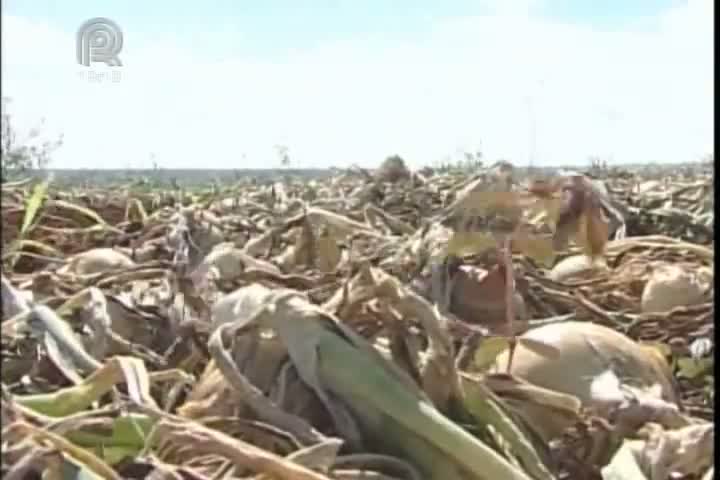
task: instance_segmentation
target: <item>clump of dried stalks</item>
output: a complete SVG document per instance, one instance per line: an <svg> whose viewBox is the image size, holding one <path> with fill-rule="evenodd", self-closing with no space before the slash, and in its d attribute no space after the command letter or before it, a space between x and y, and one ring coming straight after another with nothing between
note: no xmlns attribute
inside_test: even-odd
<svg viewBox="0 0 720 480"><path fill-rule="evenodd" d="M242 182L232 186L183 191L133 188L57 190L50 182L25 181L2 185L2 377L3 479L45 478L292 479L624 479L713 478L713 181L711 176L671 174L656 178L616 171L542 179L522 178L507 165L469 175L409 172L400 159L388 159L377 172L346 172L326 181Z"/></svg>

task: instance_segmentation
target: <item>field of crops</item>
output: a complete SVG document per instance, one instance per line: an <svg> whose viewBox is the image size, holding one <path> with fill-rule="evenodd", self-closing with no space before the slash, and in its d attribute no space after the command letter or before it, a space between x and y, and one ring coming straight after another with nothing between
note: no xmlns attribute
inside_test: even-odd
<svg viewBox="0 0 720 480"><path fill-rule="evenodd" d="M35 178L2 184L2 478L92 479L415 480L625 480L712 479L714 466L714 173L710 167L635 170L596 168L583 172L521 172L506 164L464 172L409 171L401 162L386 162L373 172L355 168L315 180L285 171L281 179L240 176L192 188L139 182L75 186Z"/></svg>

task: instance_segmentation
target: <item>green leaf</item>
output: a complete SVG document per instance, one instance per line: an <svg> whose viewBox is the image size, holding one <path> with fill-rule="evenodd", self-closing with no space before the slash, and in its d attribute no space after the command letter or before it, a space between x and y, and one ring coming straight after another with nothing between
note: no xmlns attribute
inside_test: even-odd
<svg viewBox="0 0 720 480"><path fill-rule="evenodd" d="M438 411L428 397L404 371L386 359L366 340L345 326L319 307L310 303L296 291L275 291L270 297L270 290L261 286L251 291L248 286L235 300L239 303L253 300L267 306L259 310L255 319L261 326L272 328L286 347L302 381L327 401L332 398L329 408L340 405L350 410L354 421L362 429L363 437L373 441L377 450L405 458L423 473L423 478L450 480L530 480L527 474L500 454ZM237 327L251 319L243 316Z"/></svg>
<svg viewBox="0 0 720 480"><path fill-rule="evenodd" d="M18 403L45 415L56 417L60 417L77 413L89 406L111 390L115 385L124 381L127 385L129 394L137 403L155 405L149 393L149 383L148 374L142 361L138 358L117 356L110 359L92 374L85 379L80 384L56 390L52 392L29 395L23 395L14 397Z"/></svg>
<svg viewBox="0 0 720 480"><path fill-rule="evenodd" d="M521 427L515 423L500 405L500 401L487 386L477 379L463 377L463 388L465 392L464 405L467 410L473 417L478 425L491 426L510 446L512 454L516 456L527 471L535 480L554 480L554 476L550 473L538 454L533 444L527 437Z"/></svg>
<svg viewBox="0 0 720 480"><path fill-rule="evenodd" d="M405 384L398 381L381 361L382 357L367 354L365 348L359 349L342 338L328 331L318 342L318 362L319 374L327 388L340 397L357 413L360 421L379 438L383 439L420 467L429 478L449 480L471 479L480 480L505 479L529 480L528 476L495 451L444 416L418 390L412 391ZM293 321L304 321L300 317Z"/></svg>
<svg viewBox="0 0 720 480"><path fill-rule="evenodd" d="M473 368L479 370L485 370L494 364L497 356L509 347L509 338L496 336L498 337L492 337L484 338L480 344L474 356Z"/></svg>
<svg viewBox="0 0 720 480"><path fill-rule="evenodd" d="M679 369L678 375L690 379L696 378L703 374L708 370L712 368L714 362L713 358L694 359L690 357L677 359L677 365Z"/></svg>
<svg viewBox="0 0 720 480"><path fill-rule="evenodd" d="M500 336L487 337L483 339L475 354L474 359L473 367L479 370L484 370L495 364L496 358L509 347L509 338ZM538 355L550 359L554 359L559 357L561 353L559 349L552 345L536 339L521 337L516 338L518 344L532 351Z"/></svg>
<svg viewBox="0 0 720 480"><path fill-rule="evenodd" d="M142 451L145 446L146 440L157 420L144 415L135 413L131 413L113 419L112 432L108 435L80 430L67 433L69 440L79 446L92 450L109 464L113 465L128 457L134 457Z"/></svg>
<svg viewBox="0 0 720 480"><path fill-rule="evenodd" d="M35 219L37 213L44 199L45 199L49 184L49 179L38 184L34 187L32 195L29 198L26 205L23 221L20 232L20 237L23 237Z"/></svg>
<svg viewBox="0 0 720 480"><path fill-rule="evenodd" d="M527 474L480 440L440 413L426 395L406 373L380 355L371 344L323 310L298 296L297 292L280 292L273 298L267 298L268 308L258 318L259 324L272 328L284 344L302 380L320 394L331 395L350 410L367 438L375 442L377 448L408 460L421 470L424 478L448 480L530 480Z"/></svg>

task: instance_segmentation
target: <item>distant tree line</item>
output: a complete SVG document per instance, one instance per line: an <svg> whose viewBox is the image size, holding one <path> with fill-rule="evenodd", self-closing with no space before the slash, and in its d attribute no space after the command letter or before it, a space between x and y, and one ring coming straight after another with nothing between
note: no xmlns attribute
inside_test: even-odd
<svg viewBox="0 0 720 480"><path fill-rule="evenodd" d="M45 120L41 120L39 126L31 129L24 135L19 135L13 123L8 107L11 100L4 96L1 100L0 151L0 163L3 177L7 178L33 169L43 169L47 166L51 155L62 143L62 135L54 140L42 139L42 128Z"/></svg>

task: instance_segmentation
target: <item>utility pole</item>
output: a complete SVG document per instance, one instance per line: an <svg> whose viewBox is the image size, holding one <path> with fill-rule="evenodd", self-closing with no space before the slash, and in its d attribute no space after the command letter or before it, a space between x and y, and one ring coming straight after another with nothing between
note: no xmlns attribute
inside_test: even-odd
<svg viewBox="0 0 720 480"><path fill-rule="evenodd" d="M621 117L621 115L619 111L611 107L607 110L606 114L608 122L608 128L609 132L608 139L608 148L610 152L608 158L608 159L612 165L614 158L615 150L617 146L618 131L617 124Z"/></svg>
<svg viewBox="0 0 720 480"><path fill-rule="evenodd" d="M537 80L530 90L530 93L525 97L527 109L528 123L528 169L530 170L534 167L534 163L537 159L537 130L536 107L536 100L541 91L544 86L544 80Z"/></svg>
<svg viewBox="0 0 720 480"><path fill-rule="evenodd" d="M534 99L532 95L526 97L528 120L528 156L529 154L528 163L528 167L532 169L536 156L537 143L536 132L536 122L534 104Z"/></svg>

